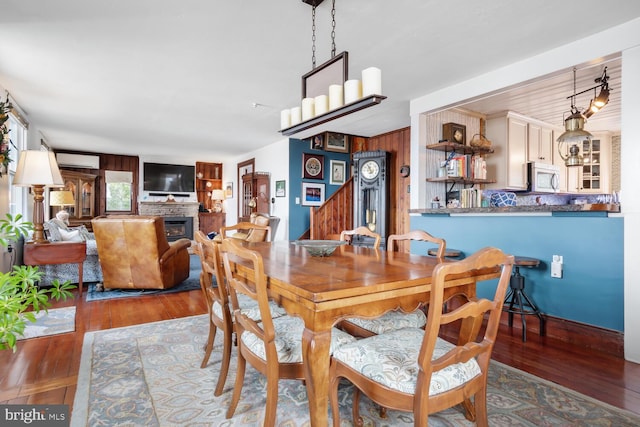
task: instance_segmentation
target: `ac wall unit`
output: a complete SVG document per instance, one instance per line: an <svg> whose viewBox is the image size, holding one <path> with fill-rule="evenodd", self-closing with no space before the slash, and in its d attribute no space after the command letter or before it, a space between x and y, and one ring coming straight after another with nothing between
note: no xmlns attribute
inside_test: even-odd
<svg viewBox="0 0 640 427"><path fill-rule="evenodd" d="M58 166L61 167L83 168L94 169L99 169L99 156L91 155L86 155L63 153L58 153L57 158Z"/></svg>

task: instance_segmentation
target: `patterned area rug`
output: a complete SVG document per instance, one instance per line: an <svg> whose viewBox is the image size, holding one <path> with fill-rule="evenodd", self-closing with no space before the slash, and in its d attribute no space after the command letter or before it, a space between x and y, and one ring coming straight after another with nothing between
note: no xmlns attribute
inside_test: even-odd
<svg viewBox="0 0 640 427"><path fill-rule="evenodd" d="M234 417L226 421L225 413L232 394L235 371L234 357L223 395L213 397L220 361L221 341L218 337L207 368L200 369L208 328L206 315L185 318L89 333L85 335L77 389L70 426L122 425L135 426L254 426L262 424L266 385L264 377L248 365L242 396ZM496 362L492 362L489 381L488 401L489 425L494 426L640 426L640 417ZM284 427L309 426L309 418L305 387L300 381L282 380L279 385L279 399L276 425ZM381 419L377 408L364 395L360 402L365 426L413 426L412 414L388 410L387 419ZM472 426L455 407L428 418L430 426ZM343 384L340 389L342 427L352 426L350 407L352 396L351 385Z"/></svg>
<svg viewBox="0 0 640 427"><path fill-rule="evenodd" d="M86 301L95 301L112 299L117 298L135 297L145 295L149 295L162 293L166 294L200 289L199 277L201 270L201 266L199 256L195 255L190 255L190 273L188 278L181 283L169 289L115 289L100 291L96 289L96 283L89 283L86 295Z"/></svg>
<svg viewBox="0 0 640 427"><path fill-rule="evenodd" d="M36 314L36 323L27 322L23 336L18 338L18 340L71 332L75 330L75 320L76 306L62 308L50 309L46 312L42 311Z"/></svg>

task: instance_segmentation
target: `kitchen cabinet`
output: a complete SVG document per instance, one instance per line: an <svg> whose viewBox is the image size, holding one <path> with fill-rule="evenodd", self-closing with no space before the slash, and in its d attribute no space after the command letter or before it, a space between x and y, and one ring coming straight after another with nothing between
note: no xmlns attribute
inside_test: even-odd
<svg viewBox="0 0 640 427"><path fill-rule="evenodd" d="M554 132L553 128L538 123L530 122L528 124L528 139L527 143L528 147L528 162L538 162L550 164L553 162L553 154Z"/></svg>
<svg viewBox="0 0 640 427"><path fill-rule="evenodd" d="M486 137L492 142L493 154L487 158L487 175L495 178L495 183L486 186L490 189L527 190L526 164L528 153L527 149L528 131L528 119L515 113L509 112L502 115L488 117L486 121Z"/></svg>
<svg viewBox="0 0 640 427"><path fill-rule="evenodd" d="M242 175L241 192L241 211L239 217L239 222L249 222L251 213L265 213L270 215L270 174L267 172L254 172Z"/></svg>
<svg viewBox="0 0 640 427"><path fill-rule="evenodd" d="M592 139L583 141L579 143L580 153L583 156L584 162L583 166L569 167L565 167L567 180L567 190L569 193L588 194L607 194L611 193L611 137L609 133L594 133ZM563 144L564 156L571 145Z"/></svg>
<svg viewBox="0 0 640 427"><path fill-rule="evenodd" d="M222 164L220 163L196 162L196 193L198 202L202 205L204 209L209 210L213 208L213 202L211 199L211 192L215 189L222 189Z"/></svg>
<svg viewBox="0 0 640 427"><path fill-rule="evenodd" d="M60 171L64 184L64 190L71 191L74 199L74 205L64 207L69 214L69 226L75 226L84 225L91 231L91 220L95 215L95 203L96 181L97 175L61 169ZM62 208L57 206L50 206L50 218L54 218L55 216Z"/></svg>

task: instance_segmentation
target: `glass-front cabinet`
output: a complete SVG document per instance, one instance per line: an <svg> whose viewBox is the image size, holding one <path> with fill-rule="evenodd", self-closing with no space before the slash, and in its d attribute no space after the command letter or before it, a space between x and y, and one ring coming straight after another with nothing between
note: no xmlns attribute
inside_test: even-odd
<svg viewBox="0 0 640 427"><path fill-rule="evenodd" d="M568 178L568 192L603 194L611 193L611 144L609 135L594 134L593 138L589 140L585 140L579 145L581 154L584 160L583 166L573 167L567 168Z"/></svg>
<svg viewBox="0 0 640 427"><path fill-rule="evenodd" d="M60 170L64 184L64 189L72 192L74 200L74 205L64 207L69 214L69 222L71 226L75 226L83 224L87 226L91 230L91 220L95 215L95 199L96 181L97 175L65 170ZM50 217L53 218L62 208L57 206L50 206Z"/></svg>

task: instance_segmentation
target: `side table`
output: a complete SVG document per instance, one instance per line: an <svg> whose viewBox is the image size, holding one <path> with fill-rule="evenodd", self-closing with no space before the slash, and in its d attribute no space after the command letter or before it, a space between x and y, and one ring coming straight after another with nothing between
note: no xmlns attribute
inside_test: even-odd
<svg viewBox="0 0 640 427"><path fill-rule="evenodd" d="M83 277L83 263L86 258L86 242L76 242L62 241L60 242L38 243L29 242L24 245L23 259L25 265L38 265L55 264L78 263L78 284L79 296L82 296L83 285L82 281Z"/></svg>

